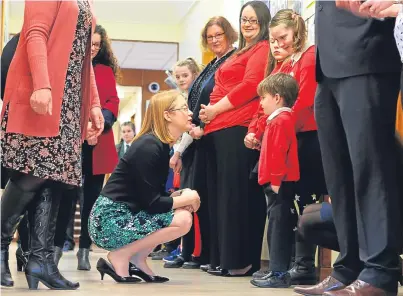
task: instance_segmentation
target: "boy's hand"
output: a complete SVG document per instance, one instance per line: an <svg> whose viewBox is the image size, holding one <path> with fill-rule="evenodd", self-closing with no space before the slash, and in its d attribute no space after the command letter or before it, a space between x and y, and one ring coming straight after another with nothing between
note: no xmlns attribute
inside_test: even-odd
<svg viewBox="0 0 403 296"><path fill-rule="evenodd" d="M255 133L248 133L245 138L244 141L245 146L250 149L253 149L255 144L253 143L256 141L255 137Z"/></svg>

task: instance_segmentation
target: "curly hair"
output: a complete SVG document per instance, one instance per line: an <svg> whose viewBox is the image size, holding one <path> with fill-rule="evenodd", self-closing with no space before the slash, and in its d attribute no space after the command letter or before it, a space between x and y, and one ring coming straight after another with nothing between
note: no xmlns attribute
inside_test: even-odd
<svg viewBox="0 0 403 296"><path fill-rule="evenodd" d="M118 61L114 54L112 50L111 43L107 34L106 30L100 25L96 25L95 31L94 34L99 34L101 38L101 41L100 48L97 54L93 59L93 63L94 67L97 64L102 64L111 67L115 76L116 80L119 81L121 77L120 68L118 64Z"/></svg>

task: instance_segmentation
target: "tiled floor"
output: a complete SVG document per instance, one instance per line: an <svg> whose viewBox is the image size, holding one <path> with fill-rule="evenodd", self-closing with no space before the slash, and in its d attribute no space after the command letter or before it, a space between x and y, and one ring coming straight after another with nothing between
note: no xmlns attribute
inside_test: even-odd
<svg viewBox="0 0 403 296"><path fill-rule="evenodd" d="M10 265L15 283L15 287L11 288L1 288L1 294L6 295L20 296L33 295L45 295L44 293L62 296L66 295L83 296L111 296L134 295L161 295L165 296L178 295L207 295L211 296L216 295L224 296L243 295L270 296L297 295L290 289L261 289L250 286L249 278L223 278L211 276L198 270L168 269L163 269L161 261L150 261L151 266L157 274L169 277L172 280L163 284L150 284L142 283L130 285L118 284L106 275L104 281L100 281L100 276L95 267L98 258L106 255L106 253L100 250L95 250L91 254L92 271L86 272L76 270L77 262L75 255L76 252L70 252L64 253L59 266L64 276L69 279L80 282L80 289L76 291L51 291L40 284L39 291L28 291L24 273L16 273L16 267L15 256L11 255L15 253L15 245L13 245L10 254ZM401 289L399 295L403 295L403 289Z"/></svg>

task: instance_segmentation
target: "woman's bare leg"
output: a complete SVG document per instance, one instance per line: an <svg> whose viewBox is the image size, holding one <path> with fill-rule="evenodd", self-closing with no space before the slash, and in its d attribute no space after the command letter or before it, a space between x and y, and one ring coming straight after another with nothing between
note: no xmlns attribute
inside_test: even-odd
<svg viewBox="0 0 403 296"><path fill-rule="evenodd" d="M147 262L148 255L151 253L156 246L150 248L143 250L142 250L134 255L131 259L130 262L132 263L138 268L149 275L155 276L153 275L155 275L153 271L152 271Z"/></svg>
<svg viewBox="0 0 403 296"><path fill-rule="evenodd" d="M150 249L155 247L156 245L173 240L184 235L189 231L192 224L192 214L186 210L179 209L174 212L174 217L171 224L167 227L159 230L149 235L144 238L127 245L115 251L111 251L108 255L108 259L112 264L117 274L124 277L129 276L128 272L129 262L133 256L140 252L145 253Z"/></svg>

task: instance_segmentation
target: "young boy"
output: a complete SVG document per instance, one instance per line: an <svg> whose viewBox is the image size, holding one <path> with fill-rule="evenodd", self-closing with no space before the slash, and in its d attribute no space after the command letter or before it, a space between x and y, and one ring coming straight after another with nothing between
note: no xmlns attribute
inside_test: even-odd
<svg viewBox="0 0 403 296"><path fill-rule="evenodd" d="M295 125L291 109L298 97L298 85L294 78L287 74L279 73L268 77L258 85L258 94L262 97L261 104L265 114L269 116L262 140L258 171L258 183L263 186L267 198L269 219L268 239L270 243L270 259L269 274L261 279L254 279L250 282L256 286L270 288L285 288L291 286L291 279L288 272L294 237L293 231L297 221L297 214L294 207L294 200L295 196L294 183L299 180L299 166Z"/></svg>

